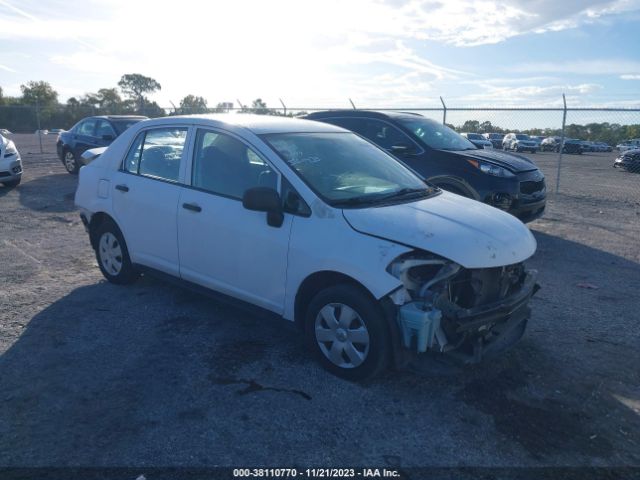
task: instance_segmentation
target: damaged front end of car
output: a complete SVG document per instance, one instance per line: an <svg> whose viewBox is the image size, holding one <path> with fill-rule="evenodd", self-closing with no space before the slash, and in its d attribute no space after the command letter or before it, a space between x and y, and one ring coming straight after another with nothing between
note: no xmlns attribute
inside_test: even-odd
<svg viewBox="0 0 640 480"><path fill-rule="evenodd" d="M447 259L421 251L413 251L396 258L388 267L388 272L400 280L404 285L387 296L393 305L399 333L398 344L404 349L419 353L438 352L459 363L472 364L503 351L515 344L523 335L530 315L529 300L540 288L536 281L537 271L526 270L523 263L494 267L469 269Z"/></svg>

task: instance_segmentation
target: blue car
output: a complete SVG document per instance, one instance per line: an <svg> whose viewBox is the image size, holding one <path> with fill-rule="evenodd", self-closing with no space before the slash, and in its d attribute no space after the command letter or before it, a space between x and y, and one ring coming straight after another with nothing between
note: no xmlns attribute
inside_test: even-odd
<svg viewBox="0 0 640 480"><path fill-rule="evenodd" d="M89 149L108 146L117 137L134 124L149 118L142 116L120 115L112 115L110 116L96 116L84 118L67 131L60 133L57 142L57 153L67 171L72 174L77 174L81 165L81 159L82 153Z"/></svg>

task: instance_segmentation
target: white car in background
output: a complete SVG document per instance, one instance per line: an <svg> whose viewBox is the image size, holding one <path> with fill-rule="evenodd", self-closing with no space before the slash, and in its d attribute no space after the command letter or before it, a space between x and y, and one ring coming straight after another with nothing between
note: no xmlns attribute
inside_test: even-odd
<svg viewBox="0 0 640 480"><path fill-rule="evenodd" d="M7 187L15 187L20 183L23 171L21 157L14 142L1 135L0 136L0 183L4 184Z"/></svg>
<svg viewBox="0 0 640 480"><path fill-rule="evenodd" d="M640 139L631 139L633 140L628 140L621 143L616 146L616 149L621 152L625 152L626 151L640 148Z"/></svg>
<svg viewBox="0 0 640 480"><path fill-rule="evenodd" d="M195 289L220 293L297 323L303 329L310 348L325 368L337 375L353 380L371 377L393 364L428 350L472 363L510 347L523 335L530 313L528 302L537 289L534 272L526 270L523 263L535 252L536 242L528 228L514 216L493 207L430 186L384 150L353 133L326 123L255 115L204 115L155 119L137 123L117 138L103 153L81 169L75 199L103 275L112 283L127 284L135 281L141 272L156 272L174 277Z"/></svg>

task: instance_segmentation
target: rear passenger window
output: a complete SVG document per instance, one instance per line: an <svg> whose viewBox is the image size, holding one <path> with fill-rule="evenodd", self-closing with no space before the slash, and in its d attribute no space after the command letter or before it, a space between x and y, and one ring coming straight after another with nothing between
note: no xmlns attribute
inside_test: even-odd
<svg viewBox="0 0 640 480"><path fill-rule="evenodd" d="M180 164L186 140L187 128L160 128L141 132L136 138L129 151L123 165L123 170L140 175L152 177L170 181L178 181Z"/></svg>
<svg viewBox="0 0 640 480"><path fill-rule="evenodd" d="M328 119L327 121L341 127L345 128L361 135L382 148L389 149L394 146L401 145L413 145L412 140L397 128L385 122L376 119L362 118L339 118L335 119Z"/></svg>
<svg viewBox="0 0 640 480"><path fill-rule="evenodd" d="M90 136L94 136L95 129L96 125L96 120L94 119L88 119L81 123L78 128L78 132L76 132L80 135Z"/></svg>
<svg viewBox="0 0 640 480"><path fill-rule="evenodd" d="M258 155L242 142L226 134L203 130L199 130L197 135L192 172L192 186L213 193L237 199L241 199L247 189L259 186L277 188L277 173Z"/></svg>

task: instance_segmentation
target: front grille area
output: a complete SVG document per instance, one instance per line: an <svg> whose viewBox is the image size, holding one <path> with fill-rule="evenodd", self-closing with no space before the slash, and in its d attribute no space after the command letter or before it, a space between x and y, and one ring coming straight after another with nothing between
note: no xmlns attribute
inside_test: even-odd
<svg viewBox="0 0 640 480"><path fill-rule="evenodd" d="M11 173L9 172L0 172L0 177L6 177L11 176Z"/></svg>
<svg viewBox="0 0 640 480"><path fill-rule="evenodd" d="M543 178L542 180L538 181L524 181L520 183L520 192L529 195L544 190L545 186L545 182Z"/></svg>

